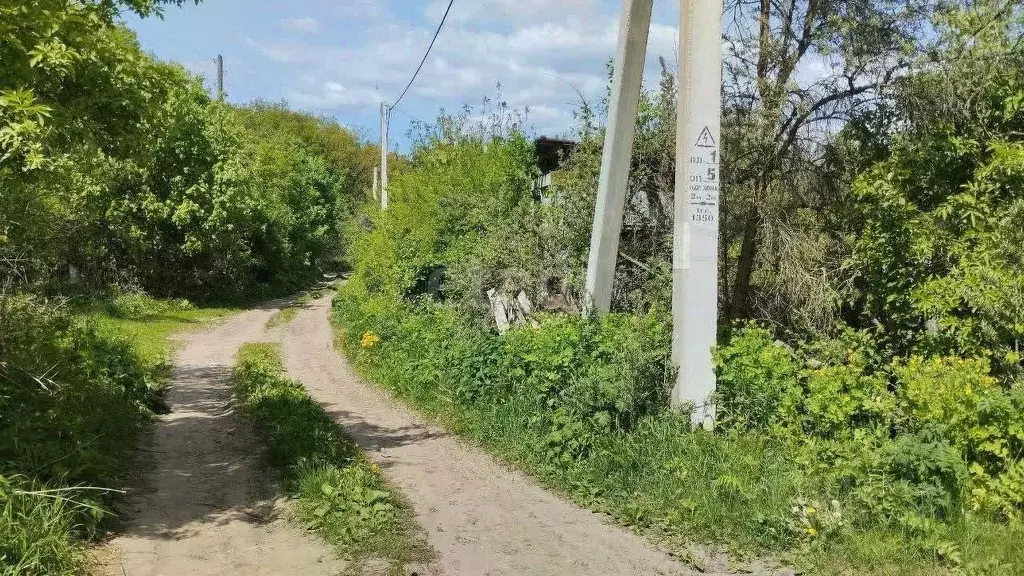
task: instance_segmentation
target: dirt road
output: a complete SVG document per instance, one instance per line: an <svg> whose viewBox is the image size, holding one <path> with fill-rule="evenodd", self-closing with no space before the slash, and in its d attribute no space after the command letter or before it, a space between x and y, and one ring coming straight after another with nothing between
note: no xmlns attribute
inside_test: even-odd
<svg viewBox="0 0 1024 576"><path fill-rule="evenodd" d="M267 331L264 324L274 311L272 307L248 311L202 333L189 336L177 359L168 399L172 412L158 421L152 438L142 450L154 460L145 491L132 495L131 521L126 534L113 542L107 572L112 575L140 576L235 575L335 575L345 568L328 547L282 520L281 506L273 501L268 482L259 469L260 441L241 416L231 411L231 372L237 350L244 342L280 341L289 375L300 380L413 503L417 518L440 555L425 571L444 576L558 575L615 576L690 574L681 565L637 536L537 486L532 480L499 464L482 451L424 423L422 419L379 390L358 380L332 346L329 293L303 309L292 323Z"/></svg>
<svg viewBox="0 0 1024 576"><path fill-rule="evenodd" d="M129 525L125 535L113 541L100 555L105 566L100 569L111 576L281 575L326 576L338 574L345 567L328 547L285 521L280 504L274 502L269 481L261 472L259 439L243 417L232 410L231 381L236 352L243 343L264 339L264 326L274 309L250 310L206 331L190 336L177 356L167 398L171 412L158 420L151 436L142 448L142 460L152 460L143 489L130 495Z"/></svg>
<svg viewBox="0 0 1024 576"><path fill-rule="evenodd" d="M430 542L439 552L439 560L432 568L436 574L468 576L531 575L588 576L686 574L682 566L632 533L609 524L599 516L552 495L521 474L506 469L482 451L423 423L422 419L379 390L360 381L332 348L332 333L328 318L330 295L316 301L279 332L288 373L300 381L411 500L420 522L430 534Z"/></svg>

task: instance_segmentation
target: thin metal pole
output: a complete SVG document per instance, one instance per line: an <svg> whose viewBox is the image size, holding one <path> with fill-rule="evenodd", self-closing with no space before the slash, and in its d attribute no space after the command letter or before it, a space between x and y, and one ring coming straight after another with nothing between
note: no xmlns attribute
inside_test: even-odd
<svg viewBox="0 0 1024 576"><path fill-rule="evenodd" d="M586 281L585 307L588 312L606 313L610 310L611 298L633 146L635 139L635 126L651 19L653 0L624 0L621 17L617 51L614 63L611 96L595 210Z"/></svg>
<svg viewBox="0 0 1024 576"><path fill-rule="evenodd" d="M381 206L382 210L387 210L388 206L388 155L389 145L388 141L389 121L390 110L386 102L381 102L381 136L380 151L381 155L380 166L380 178Z"/></svg>
<svg viewBox="0 0 1024 576"><path fill-rule="evenodd" d="M717 341L718 301L719 185L722 53L721 32L722 0L681 0L679 105L677 133L673 270L673 328L672 357L679 370L672 396L674 406L692 405L694 409L692 416L695 425L710 428L714 425L715 411L712 399L716 383L711 351Z"/></svg>

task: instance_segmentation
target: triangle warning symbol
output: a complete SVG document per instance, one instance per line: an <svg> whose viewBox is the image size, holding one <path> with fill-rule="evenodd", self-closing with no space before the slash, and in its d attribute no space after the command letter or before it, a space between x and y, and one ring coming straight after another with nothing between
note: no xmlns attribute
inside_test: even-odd
<svg viewBox="0 0 1024 576"><path fill-rule="evenodd" d="M715 148L716 144L708 127L704 127L704 128L700 134L696 143L695 146L699 147L708 148Z"/></svg>

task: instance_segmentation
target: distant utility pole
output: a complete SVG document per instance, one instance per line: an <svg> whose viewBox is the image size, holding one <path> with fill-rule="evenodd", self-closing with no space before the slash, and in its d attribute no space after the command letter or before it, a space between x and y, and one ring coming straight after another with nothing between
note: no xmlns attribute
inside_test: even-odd
<svg viewBox="0 0 1024 576"><path fill-rule="evenodd" d="M380 152L381 154L380 169L381 210L387 210L388 206L388 137L390 108L386 102L381 102L381 133Z"/></svg>
<svg viewBox="0 0 1024 576"><path fill-rule="evenodd" d="M223 56L218 53L217 60L217 96L218 100L223 101L225 96L224 85L224 69Z"/></svg>
<svg viewBox="0 0 1024 576"><path fill-rule="evenodd" d="M372 194L374 200L378 199L379 179L379 175L380 171L379 166L375 166L373 172L373 183Z"/></svg>
<svg viewBox="0 0 1024 576"><path fill-rule="evenodd" d="M613 66L613 75L607 125L596 201L594 223L590 247L584 303L587 310L602 313L609 312L630 167L635 135L635 126L651 19L653 0L624 0L621 16L617 50Z"/></svg>
<svg viewBox="0 0 1024 576"><path fill-rule="evenodd" d="M717 387L711 351L717 342L718 293L719 198L722 52L721 31L723 0L681 0L679 104L677 119L677 131L673 271L673 324L672 357L679 370L672 396L673 405L692 404L695 409L692 416L694 424L708 428L714 425L715 412L711 397Z"/></svg>

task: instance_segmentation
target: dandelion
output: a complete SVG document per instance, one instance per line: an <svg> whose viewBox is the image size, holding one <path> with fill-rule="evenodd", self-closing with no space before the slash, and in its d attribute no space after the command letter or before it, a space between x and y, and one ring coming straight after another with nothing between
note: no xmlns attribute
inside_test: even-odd
<svg viewBox="0 0 1024 576"><path fill-rule="evenodd" d="M375 473L373 474L377 474L380 472L380 468L376 463L372 463L370 467L371 472Z"/></svg>
<svg viewBox="0 0 1024 576"><path fill-rule="evenodd" d="M367 331L362 337L361 342L361 347L365 349L369 349L373 347L380 342L380 336L371 331Z"/></svg>

